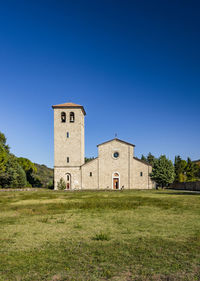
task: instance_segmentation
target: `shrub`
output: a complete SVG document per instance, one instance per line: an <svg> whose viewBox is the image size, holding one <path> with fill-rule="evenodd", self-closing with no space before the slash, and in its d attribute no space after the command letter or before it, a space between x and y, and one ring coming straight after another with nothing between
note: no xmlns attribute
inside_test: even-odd
<svg viewBox="0 0 200 281"><path fill-rule="evenodd" d="M59 182L57 184L58 190L62 190L66 189L66 184L63 178L61 178Z"/></svg>

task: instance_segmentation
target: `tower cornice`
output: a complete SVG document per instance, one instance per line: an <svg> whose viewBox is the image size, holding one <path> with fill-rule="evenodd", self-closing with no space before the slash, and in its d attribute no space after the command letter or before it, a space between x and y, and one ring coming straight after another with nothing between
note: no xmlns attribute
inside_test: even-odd
<svg viewBox="0 0 200 281"><path fill-rule="evenodd" d="M76 108L80 108L85 116L86 114L84 107L81 105L80 105L73 103L65 103L63 104L53 105L52 107L53 109L60 108L69 108L73 109Z"/></svg>

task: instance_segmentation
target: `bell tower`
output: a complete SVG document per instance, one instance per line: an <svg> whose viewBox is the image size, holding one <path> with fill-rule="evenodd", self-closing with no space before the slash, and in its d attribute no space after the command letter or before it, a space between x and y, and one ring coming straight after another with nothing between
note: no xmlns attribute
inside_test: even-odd
<svg viewBox="0 0 200 281"><path fill-rule="evenodd" d="M85 160L84 159L85 155L84 148L85 150L84 137L84 118L86 114L83 106L77 104L71 103L63 103L65 104L53 105L52 107L54 110L54 178L55 184L54 188L57 189L57 185L58 181L62 178L67 182L66 188L70 189L77 188L81 187L80 167L84 164Z"/></svg>

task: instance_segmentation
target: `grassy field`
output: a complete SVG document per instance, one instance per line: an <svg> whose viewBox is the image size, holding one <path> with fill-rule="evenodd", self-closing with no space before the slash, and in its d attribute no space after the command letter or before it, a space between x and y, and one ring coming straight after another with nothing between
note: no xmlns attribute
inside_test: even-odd
<svg viewBox="0 0 200 281"><path fill-rule="evenodd" d="M0 280L38 280L50 280L54 281L69 280L113 280L117 281L132 280L200 280L200 194L195 194L177 191L154 191L92 192L87 191L81 192L59 192L40 190L42 191L13 192L0 192Z"/></svg>

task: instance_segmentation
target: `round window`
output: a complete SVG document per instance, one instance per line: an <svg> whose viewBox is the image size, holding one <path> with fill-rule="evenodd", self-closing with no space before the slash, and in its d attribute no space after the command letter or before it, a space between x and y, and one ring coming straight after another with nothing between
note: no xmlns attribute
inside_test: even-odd
<svg viewBox="0 0 200 281"><path fill-rule="evenodd" d="M113 155L113 156L116 160L119 156L119 153L118 152L114 152Z"/></svg>

